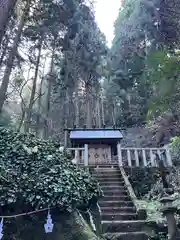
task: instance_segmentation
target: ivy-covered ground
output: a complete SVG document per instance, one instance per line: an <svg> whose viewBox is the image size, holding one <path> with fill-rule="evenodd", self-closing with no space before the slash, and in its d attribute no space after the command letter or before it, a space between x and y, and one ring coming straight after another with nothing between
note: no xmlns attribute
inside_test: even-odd
<svg viewBox="0 0 180 240"><path fill-rule="evenodd" d="M17 133L4 128L0 128L0 205L1 203L0 215L18 214L20 213L48 207L51 208L58 220L59 213L69 212L73 216L77 209L84 211L88 208L92 200L96 199L102 194L98 184L91 176L88 171L78 168L71 163L71 157L68 153L60 151L59 144L50 140L48 141L37 139L34 135ZM33 224L33 217L37 225L38 216L43 216L43 221L45 221L44 216L45 213L19 219L23 230L23 220L27 228ZM6 224L10 224L16 220L12 219L11 221L5 219L5 232L11 232L12 227L6 230ZM15 231L18 237L12 239L26 239L21 237L21 232ZM32 237L31 239L41 239ZM16 230L19 228L16 224ZM9 240L9 236L6 238Z"/></svg>

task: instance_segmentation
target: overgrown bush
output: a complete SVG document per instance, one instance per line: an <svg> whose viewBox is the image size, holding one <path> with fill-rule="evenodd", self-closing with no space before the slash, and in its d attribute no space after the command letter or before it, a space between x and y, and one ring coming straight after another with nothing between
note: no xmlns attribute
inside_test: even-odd
<svg viewBox="0 0 180 240"><path fill-rule="evenodd" d="M172 158L173 164L178 165L176 166L180 166L180 137L178 136L176 136L172 138L171 141L170 146Z"/></svg>
<svg viewBox="0 0 180 240"><path fill-rule="evenodd" d="M138 167L140 168L133 168L128 172L129 178L130 181L136 195L140 199L150 191L152 187L156 182L158 178L158 176L157 172L150 168L144 168ZM142 182L142 178L143 180L143 185Z"/></svg>
<svg viewBox="0 0 180 240"><path fill-rule="evenodd" d="M61 153L59 150L59 144L54 142L37 139L34 135L28 134L22 134L8 130L4 128L0 128L0 197L1 211L6 213L9 211L14 212L27 210L27 208L33 209L45 207L57 207L61 209L71 210L82 206L86 207L92 198L96 198L102 194L98 184L91 176L88 171L78 168L71 163L71 157L66 153Z"/></svg>

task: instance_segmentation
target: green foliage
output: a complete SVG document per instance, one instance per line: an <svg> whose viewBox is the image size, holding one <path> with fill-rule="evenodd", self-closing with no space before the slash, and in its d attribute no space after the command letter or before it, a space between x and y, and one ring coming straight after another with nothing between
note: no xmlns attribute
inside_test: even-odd
<svg viewBox="0 0 180 240"><path fill-rule="evenodd" d="M135 168L130 171L129 174L130 181L135 193L138 198L141 198L149 192L154 184L155 184L158 178L158 176L156 172L152 169ZM142 182L142 178L143 180L143 185Z"/></svg>
<svg viewBox="0 0 180 240"><path fill-rule="evenodd" d="M157 34L157 28L155 24L156 20L154 17L157 1L152 2L140 0L136 1L131 0L127 1L124 1L115 24L115 36L112 47L110 51L110 59L111 57L110 66L109 77L116 88L116 92L119 90L119 94L117 96L121 98L123 103L121 105L122 111L125 117L126 118L118 118L119 122L124 122L124 125L130 125L142 123L145 119L147 108L147 101L149 94L146 84L143 77L143 73L146 69L146 61L147 55L156 44L154 40ZM123 96L121 96L121 92L122 88L127 93ZM131 96L131 102L126 100L127 95Z"/></svg>
<svg viewBox="0 0 180 240"><path fill-rule="evenodd" d="M168 54L168 52L164 52L160 51L161 52L156 52L149 56L147 60L148 68L148 72L146 73L148 77L148 82L151 87L152 91L151 97L149 103L149 111L148 115L149 117L153 116L157 116L157 114L161 114L166 111L176 111L179 106L179 100L178 93L180 85L179 76L180 76L179 63L179 56Z"/></svg>
<svg viewBox="0 0 180 240"><path fill-rule="evenodd" d="M1 183L0 190L0 200L1 208L3 205L5 210L11 209L7 206L11 205L11 208L17 209L14 206L21 206L21 211L26 206L33 208L49 207L48 206L71 210L78 207L83 206L86 208L93 197L97 198L101 193L99 186L96 181L94 181L87 171L82 169L76 168L71 162L70 156L65 153L60 153L58 149L59 145L51 141L46 141L35 138L35 136L31 135L17 133L0 127L0 173L1 171L0 179Z"/></svg>
<svg viewBox="0 0 180 240"><path fill-rule="evenodd" d="M180 164L179 158L180 154L180 137L178 136L176 136L171 139L170 149L171 147L172 159L173 163L179 166Z"/></svg>
<svg viewBox="0 0 180 240"><path fill-rule="evenodd" d="M144 199L146 200L138 200L137 205L138 203L139 208L144 209L146 209L147 213L147 220L150 221L160 223L165 221L165 218L163 217L161 211L160 213L161 207L162 207L160 202L156 200L150 200Z"/></svg>
<svg viewBox="0 0 180 240"><path fill-rule="evenodd" d="M123 114L128 108L129 118L133 119L135 113L139 112L135 118L138 124L146 120L146 114L149 120L155 116L160 115L166 111L179 112L179 54L177 50L180 38L179 32L180 33L178 9L180 9L179 1L175 0L170 2L156 0L152 1L140 0L130 0L122 2L122 8L120 9L118 17L115 23L115 36L110 53L110 63L109 78L110 78L116 89L113 93L120 91L118 95L124 102L125 98L121 96L121 90L123 89L132 97L134 93L134 88L136 88L135 94L136 98L128 104L121 104ZM136 105L132 107L135 111L131 111L131 105ZM123 119L128 123L129 123L129 119ZM121 117L119 121L123 121ZM118 85L119 89L115 86Z"/></svg>

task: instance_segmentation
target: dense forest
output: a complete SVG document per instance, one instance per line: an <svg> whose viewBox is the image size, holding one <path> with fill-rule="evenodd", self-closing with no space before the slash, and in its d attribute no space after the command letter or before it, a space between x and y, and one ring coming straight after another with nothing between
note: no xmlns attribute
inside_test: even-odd
<svg viewBox="0 0 180 240"><path fill-rule="evenodd" d="M140 126L146 124L151 126L155 132L162 132L161 128L166 129L170 136L176 136L179 132L179 67L179 13L180 5L178 1L155 1L133 0L123 1L115 25L115 36L111 48L107 47L105 36L101 32L95 20L93 3L89 1L50 1L44 0L34 1L8 1L3 1L0 11L1 21L0 32L0 77L1 81L0 96L1 124L10 126L21 132L34 132L37 136L46 137L61 138L64 127L80 126L97 127L105 126L131 127L135 125ZM157 142L161 142L163 136L159 133Z"/></svg>
<svg viewBox="0 0 180 240"><path fill-rule="evenodd" d="M102 103L100 97L103 93L100 81L103 76L106 63L107 50L105 38L99 29L95 21L92 2L80 1L18 1L11 6L6 3L9 1L3 1L7 8L7 12L2 6L1 12L2 23L1 30L1 55L0 59L1 75L0 102L1 116L1 121L7 123L7 118L14 125L17 130L27 132L33 132L40 136L46 137L60 135L64 127L76 125L78 126L86 124L90 127L94 121L100 125L102 121L100 114ZM98 112L99 118L95 117ZM91 110L94 109L93 115Z"/></svg>
<svg viewBox="0 0 180 240"><path fill-rule="evenodd" d="M171 2L155 0L151 1L137 0L122 1L122 6L115 24L115 36L111 48L107 47L105 36L101 32L95 20L93 3L89 1L33 1L3 1L1 12L0 41L1 45L0 58L0 76L1 80L0 97L1 123L15 128L19 131L36 133L36 135L46 138L50 136L56 138L62 135L63 129L67 127L87 125L89 127L95 126L100 127L104 125L109 126L127 127L146 124L153 125L156 120L156 128L165 127L170 131L170 135L174 136L178 134L179 117L179 53L178 49L179 41L179 14L180 3L175 0Z"/></svg>
<svg viewBox="0 0 180 240"><path fill-rule="evenodd" d="M10 199L10 204L18 199L8 196L11 184L14 186L13 193L24 194L32 208L39 206L33 189L31 179L26 179L26 173L36 177L45 189L44 179L51 179L51 173L39 175L38 168L43 167L48 155L53 157L56 164L61 158L61 175L66 177L64 185L68 183L69 187L64 200L59 200L52 190L47 198L43 196L38 197L42 199L41 206L45 206L53 199L53 206L59 204L68 209L75 205L82 204L84 195L86 203L92 198L93 192L97 196L101 195L98 184L92 180L90 176L79 169L75 174L70 162L64 163L68 157L62 154L57 156L57 147L54 140L63 144L63 138L64 128L79 127L97 128L115 126L128 129L137 127L148 130L151 144L147 138L143 145L160 147L172 142L173 158L178 166L180 147L180 33L180 0L123 0L114 27L114 37L111 48L107 46L106 38L99 28L95 18L95 8L92 0L0 0L0 126L5 127L0 129L0 156L6 160L6 169L1 163L0 167L5 188L1 187L0 204L7 204L4 199ZM147 196L151 199L159 194L160 181L148 172L133 172L132 184L139 197ZM19 174L16 182L16 176L8 172L12 167L17 170L22 159L25 159L24 167L25 175ZM179 175L174 171L170 179L179 193ZM75 188L77 195L71 196L72 184L78 185L84 177L82 188ZM48 160L47 170L55 171L58 180L58 174L52 166L52 162ZM29 154L37 153L37 146L40 151L32 163ZM10 158L7 156L15 156L19 152L23 155L19 158ZM24 191L23 184L31 186ZM52 184L52 188L56 186L56 178ZM144 177L145 183L143 188L141 182ZM9 184L7 188L6 176ZM71 173L76 181L72 180ZM18 188L20 182L23 185ZM38 192L40 186L37 183ZM19 147L23 145L24 150ZM38 142L40 137L42 142ZM92 182L92 186L87 185Z"/></svg>

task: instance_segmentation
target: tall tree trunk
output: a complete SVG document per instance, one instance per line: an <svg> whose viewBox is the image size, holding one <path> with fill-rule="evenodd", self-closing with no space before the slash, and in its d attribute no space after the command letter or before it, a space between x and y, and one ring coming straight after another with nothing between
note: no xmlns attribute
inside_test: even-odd
<svg viewBox="0 0 180 240"><path fill-rule="evenodd" d="M87 113L87 121L86 119L87 126L88 128L92 128L92 116L91 101L91 92L90 87L87 83L86 88L86 99Z"/></svg>
<svg viewBox="0 0 180 240"><path fill-rule="evenodd" d="M29 104L28 109L27 107L26 120L24 130L25 132L29 132L30 124L32 115L32 111L34 103L35 94L36 92L37 82L39 67L40 62L41 54L43 39L42 36L39 43L39 46L37 59L35 71L31 93Z"/></svg>
<svg viewBox="0 0 180 240"><path fill-rule="evenodd" d="M102 127L101 124L101 117L100 104L100 100L98 96L97 98L97 103L96 110L97 108L96 117L96 123L100 129Z"/></svg>
<svg viewBox="0 0 180 240"><path fill-rule="evenodd" d="M4 58L6 54L9 40L7 36L6 38L3 44L2 43L3 47L3 48L1 52L0 61L0 67L1 69L4 59Z"/></svg>
<svg viewBox="0 0 180 240"><path fill-rule="evenodd" d="M101 103L102 117L102 124L105 125L105 121L104 110L104 103L103 96L101 96Z"/></svg>
<svg viewBox="0 0 180 240"><path fill-rule="evenodd" d="M14 60L17 50L18 44L20 40L21 35L25 22L25 20L28 14L30 4L30 0L28 0L26 4L25 8L20 21L18 28L13 44L12 48L9 54L8 61L7 59L7 64L2 82L0 89L0 113L2 110L2 108L6 99L6 95L9 83L11 73Z"/></svg>
<svg viewBox="0 0 180 240"><path fill-rule="evenodd" d="M0 45L1 47L1 43L7 26L11 15L17 1L18 0L0 0Z"/></svg>
<svg viewBox="0 0 180 240"><path fill-rule="evenodd" d="M112 120L114 127L116 124L116 119L115 106L115 101L112 105Z"/></svg>
<svg viewBox="0 0 180 240"><path fill-rule="evenodd" d="M26 81L21 88L19 95L20 95L21 99L21 111L22 115L21 113L21 118L17 131L20 132L23 125L26 114L26 105L23 98L22 94L25 86L26 86L26 82L27 84L29 79L31 68L31 63L28 71L28 72Z"/></svg>
<svg viewBox="0 0 180 240"><path fill-rule="evenodd" d="M80 108L79 97L78 90L79 92L78 86L76 90L75 103L75 123L76 127L79 127L80 123Z"/></svg>
<svg viewBox="0 0 180 240"><path fill-rule="evenodd" d="M68 128L68 111L69 113L68 109L69 105L69 100L68 89L66 89L65 95L64 110L65 110L64 113L64 128Z"/></svg>
<svg viewBox="0 0 180 240"><path fill-rule="evenodd" d="M36 120L36 133L37 137L39 135L40 125L41 112L42 104L42 87L44 82L45 74L45 70L46 60L48 59L45 59L43 66L43 72L40 84L39 91L38 96L39 94L38 103L37 117Z"/></svg>
<svg viewBox="0 0 180 240"><path fill-rule="evenodd" d="M44 137L45 139L47 138L49 133L48 126L48 122L50 110L50 105L51 95L53 79L54 65L54 61L55 49L55 45L56 39L54 39L53 47L52 52L50 68L50 70L48 78L48 88L46 102L45 119L44 133Z"/></svg>

